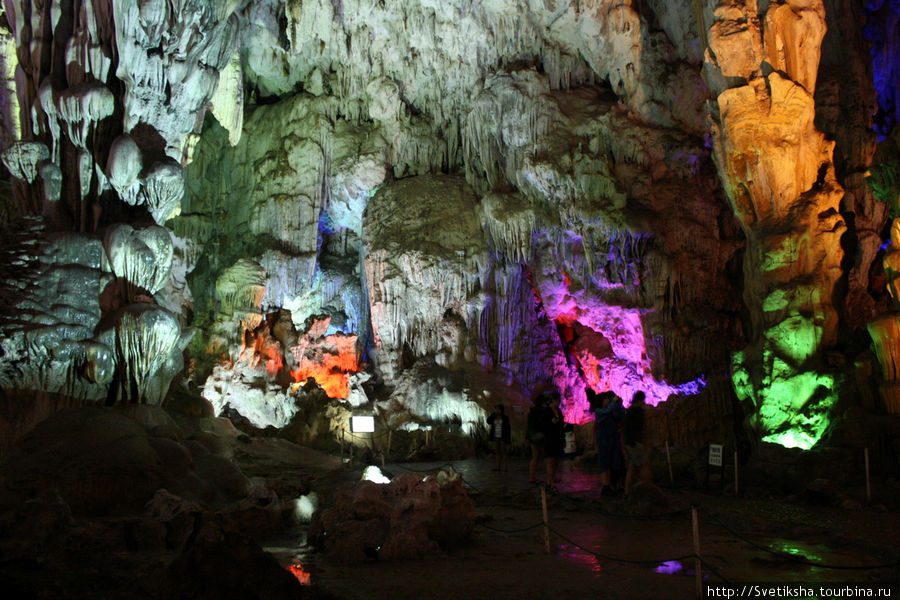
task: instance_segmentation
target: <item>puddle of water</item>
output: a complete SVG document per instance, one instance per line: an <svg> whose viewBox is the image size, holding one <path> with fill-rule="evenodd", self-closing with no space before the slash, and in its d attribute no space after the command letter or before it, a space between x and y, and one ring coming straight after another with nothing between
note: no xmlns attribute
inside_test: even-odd
<svg viewBox="0 0 900 600"><path fill-rule="evenodd" d="M825 562L820 554L811 551L812 547L810 545L786 540L776 540L768 545L774 551L783 554L815 562Z"/></svg>
<svg viewBox="0 0 900 600"><path fill-rule="evenodd" d="M595 491L599 491L600 487L599 478L599 474L569 469L562 473L562 481L560 484L560 488L569 493L579 493Z"/></svg>
<svg viewBox="0 0 900 600"><path fill-rule="evenodd" d="M295 562L288 566L288 570L297 580L302 585L311 585L311 573L305 570L299 560L295 560Z"/></svg>
<svg viewBox="0 0 900 600"><path fill-rule="evenodd" d="M565 544L561 544L557 546L557 551L560 556L574 563L583 565L589 568L595 575L601 575L604 570L599 558L577 547Z"/></svg>
<svg viewBox="0 0 900 600"><path fill-rule="evenodd" d="M294 576L301 585L312 585L312 578L314 549L308 546L305 531L300 534L296 540L283 539L279 545L266 546L262 549L271 555L289 572Z"/></svg>

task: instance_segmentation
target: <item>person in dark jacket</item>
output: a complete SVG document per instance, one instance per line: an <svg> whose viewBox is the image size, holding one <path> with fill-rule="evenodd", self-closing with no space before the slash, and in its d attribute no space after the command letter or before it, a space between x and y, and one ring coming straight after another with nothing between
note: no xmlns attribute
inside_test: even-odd
<svg viewBox="0 0 900 600"><path fill-rule="evenodd" d="M505 413L505 408L503 404L497 404L493 413L488 417L487 421L489 429L489 438L494 447L495 452L497 459L496 471L502 470L508 471L509 450L511 443L511 430L509 417Z"/></svg>
<svg viewBox="0 0 900 600"><path fill-rule="evenodd" d="M594 412L594 435L600 475L600 489L601 495L611 495L615 493L611 486L611 474L614 469L621 468L622 464L621 447L618 426L624 415L621 399L612 391L607 391L597 395L592 390L587 394Z"/></svg>
<svg viewBox="0 0 900 600"><path fill-rule="evenodd" d="M544 458L546 437L545 432L546 428L545 424L549 419L548 414L550 409L547 406L547 395L541 394L534 399L534 403L527 416L527 429L526 436L530 445L532 456L529 466L529 482L533 483L537 482L536 473L538 463Z"/></svg>
<svg viewBox="0 0 900 600"><path fill-rule="evenodd" d="M528 437L532 451L532 458L529 469L529 482L537 482L536 473L538 463L543 459L547 477L546 483L552 493L557 491L553 485L556 479L556 469L558 458L563 455L564 443L564 424L563 416L559 407L560 401L560 395L558 391L553 390L543 392L535 398L533 407L528 416Z"/></svg>
<svg viewBox="0 0 900 600"><path fill-rule="evenodd" d="M549 408L548 419L544 422L545 440L545 462L547 477L547 485L552 493L558 493L554 484L560 480L557 476L558 460L564 456L565 438L565 421L559 405L560 396L551 397L548 407Z"/></svg>
<svg viewBox="0 0 900 600"><path fill-rule="evenodd" d="M650 481L652 477L647 449L644 443L645 401L645 394L641 390L634 394L631 404L625 413L623 424L623 435L624 447L627 464L627 469L625 481L625 494L629 493L635 478L639 472L641 481Z"/></svg>

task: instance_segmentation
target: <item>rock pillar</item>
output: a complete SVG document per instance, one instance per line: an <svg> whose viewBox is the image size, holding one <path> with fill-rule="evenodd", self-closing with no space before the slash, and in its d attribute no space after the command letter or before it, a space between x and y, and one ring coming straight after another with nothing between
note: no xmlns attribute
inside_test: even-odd
<svg viewBox="0 0 900 600"><path fill-rule="evenodd" d="M715 161L727 195L748 239L744 263L744 300L751 314L750 345L733 356L732 380L739 398L754 402L753 426L763 440L806 449L814 445L825 431L836 395L835 376L823 368L822 353L837 340L838 315L832 301L843 254L839 240L846 226L837 208L843 192L835 177L832 159L833 145L814 125L814 95L822 39L825 33L825 13L821 0L793 0L769 3L764 13L757 12L757 2L723 1L714 4L703 73L714 97L710 106Z"/></svg>

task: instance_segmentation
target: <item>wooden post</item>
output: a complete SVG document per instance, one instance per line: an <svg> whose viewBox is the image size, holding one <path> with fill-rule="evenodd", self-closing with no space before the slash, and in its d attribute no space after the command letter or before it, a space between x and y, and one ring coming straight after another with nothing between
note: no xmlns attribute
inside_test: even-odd
<svg viewBox="0 0 900 600"><path fill-rule="evenodd" d="M392 431L393 430L389 429L386 453L389 457L392 441Z"/></svg>
<svg viewBox="0 0 900 600"><path fill-rule="evenodd" d="M668 440L666 440L665 445L667 459L668 469L670 479L670 483L674 485L674 478L671 460L670 451Z"/></svg>
<svg viewBox="0 0 900 600"><path fill-rule="evenodd" d="M866 483L866 491L867 503L871 504L872 498L871 490L870 469L870 462L869 451L868 447L865 447L864 452L865 471Z"/></svg>
<svg viewBox="0 0 900 600"><path fill-rule="evenodd" d="M738 453L736 450L734 453L734 474L735 486L734 488L736 497L739 493L739 458Z"/></svg>
<svg viewBox="0 0 900 600"><path fill-rule="evenodd" d="M698 510L696 506L692 506L692 513L693 544L695 557L696 593L698 599L702 598L702 576L700 554L699 531L699 527Z"/></svg>
<svg viewBox="0 0 900 600"><path fill-rule="evenodd" d="M547 505L546 486L541 486L541 494L544 530L545 549L548 554L551 552L550 545L550 538L548 510Z"/></svg>

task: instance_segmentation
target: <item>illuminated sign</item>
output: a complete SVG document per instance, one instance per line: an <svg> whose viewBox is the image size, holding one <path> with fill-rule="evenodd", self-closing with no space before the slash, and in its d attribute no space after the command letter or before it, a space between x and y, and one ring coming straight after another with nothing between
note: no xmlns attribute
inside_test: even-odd
<svg viewBox="0 0 900 600"><path fill-rule="evenodd" d="M351 432L356 433L373 433L375 430L375 425L374 416L368 415L355 415L351 417Z"/></svg>

